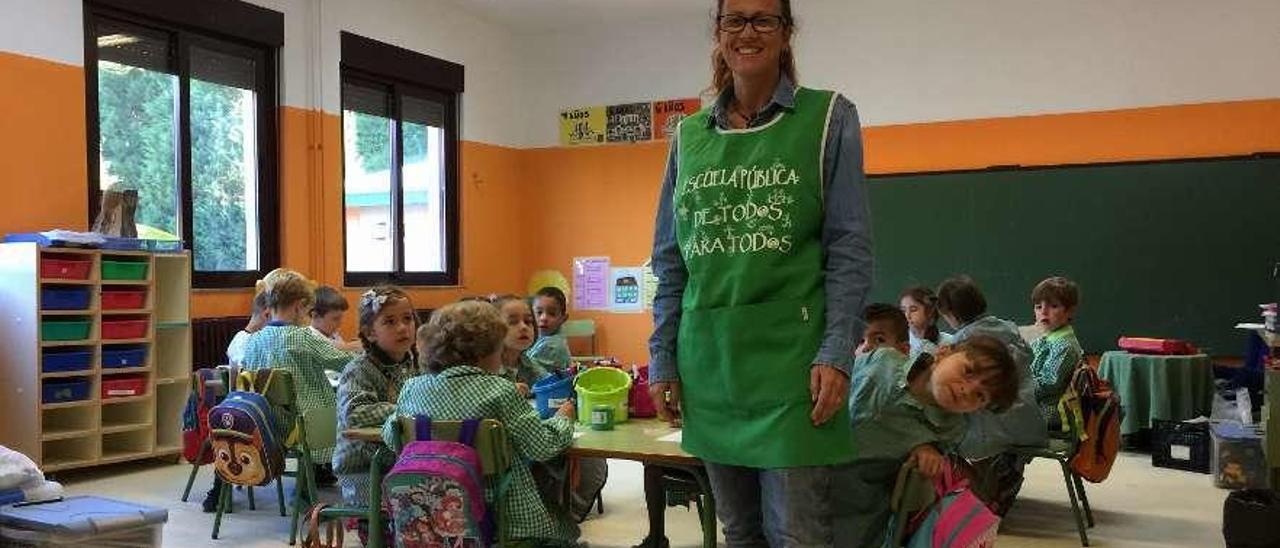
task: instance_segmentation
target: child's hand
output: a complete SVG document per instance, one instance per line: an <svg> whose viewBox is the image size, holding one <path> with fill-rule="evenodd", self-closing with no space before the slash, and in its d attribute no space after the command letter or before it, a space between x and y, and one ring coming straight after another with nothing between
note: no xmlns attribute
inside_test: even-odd
<svg viewBox="0 0 1280 548"><path fill-rule="evenodd" d="M520 396L525 398L529 397L530 391L530 387L526 384L518 381L515 385Z"/></svg>
<svg viewBox="0 0 1280 548"><path fill-rule="evenodd" d="M577 416L576 406L573 400L567 400L558 408L557 415L573 420L576 420Z"/></svg>
<svg viewBox="0 0 1280 548"><path fill-rule="evenodd" d="M944 466L947 466L946 458L931 444L921 444L912 450L909 462L913 462L918 470L927 477L934 478L942 474Z"/></svg>

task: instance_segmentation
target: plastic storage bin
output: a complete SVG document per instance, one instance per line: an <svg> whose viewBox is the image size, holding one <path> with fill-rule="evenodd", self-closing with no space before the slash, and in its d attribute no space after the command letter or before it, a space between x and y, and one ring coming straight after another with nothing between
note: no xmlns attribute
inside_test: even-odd
<svg viewBox="0 0 1280 548"><path fill-rule="evenodd" d="M144 365L147 350L146 347L137 347L126 346L117 348L108 347L104 347L102 351L102 368L117 368L140 367Z"/></svg>
<svg viewBox="0 0 1280 548"><path fill-rule="evenodd" d="M78 280L87 280L92 262L87 259L76 259L56 257L42 257L40 261L40 276L44 278Z"/></svg>
<svg viewBox="0 0 1280 548"><path fill-rule="evenodd" d="M46 287L41 289L41 309L46 310L85 310L89 308L90 302L90 287Z"/></svg>
<svg viewBox="0 0 1280 548"><path fill-rule="evenodd" d="M1152 466L1202 473L1206 474L1210 473L1210 439L1208 422L1190 423L1152 419Z"/></svg>
<svg viewBox="0 0 1280 548"><path fill-rule="evenodd" d="M87 370L91 368L92 352L88 350L73 349L69 350L61 349L45 349L42 354L42 372L47 373L77 371Z"/></svg>
<svg viewBox="0 0 1280 548"><path fill-rule="evenodd" d="M1236 489L1268 488L1268 470L1263 447L1263 433L1258 427L1234 422L1224 422L1212 425L1212 466L1214 485L1221 488Z"/></svg>
<svg viewBox="0 0 1280 548"><path fill-rule="evenodd" d="M145 376L125 375L111 377L103 377L101 384L101 397L104 399L139 396L144 395L146 391L147 378Z"/></svg>
<svg viewBox="0 0 1280 548"><path fill-rule="evenodd" d="M572 375L561 373L554 373L535 383L532 389L535 399L535 407L543 419L551 417L566 400L572 398L574 392Z"/></svg>
<svg viewBox="0 0 1280 548"><path fill-rule="evenodd" d="M56 547L73 546L127 548L149 548L162 546L163 527L168 517L166 510L95 496L78 496L55 501L24 506L0 508L0 545L20 547Z"/></svg>
<svg viewBox="0 0 1280 548"><path fill-rule="evenodd" d="M101 308L104 310L134 310L145 308L146 295L146 291L122 290L103 290L101 297Z"/></svg>
<svg viewBox="0 0 1280 548"><path fill-rule="evenodd" d="M586 425L591 424L591 412L596 406L605 405L614 407L613 418L614 423L626 422L628 418L628 395L632 380L626 372L613 367L602 366L588 369L578 374L574 381L574 387L578 397L577 406L579 423Z"/></svg>
<svg viewBox="0 0 1280 548"><path fill-rule="evenodd" d="M147 278L148 263L139 261L123 261L102 259L101 274L103 280L143 281Z"/></svg>
<svg viewBox="0 0 1280 548"><path fill-rule="evenodd" d="M41 322L41 332L42 340L47 341L70 341L87 339L89 335L91 320L45 320Z"/></svg>
<svg viewBox="0 0 1280 548"><path fill-rule="evenodd" d="M102 323L102 338L114 340L127 339L136 339L143 338L147 335L148 320L144 319L119 319L117 320L104 320Z"/></svg>
<svg viewBox="0 0 1280 548"><path fill-rule="evenodd" d="M45 380L42 386L42 402L46 404L71 402L85 400L89 398L90 380L82 378L71 378L69 379L51 379Z"/></svg>

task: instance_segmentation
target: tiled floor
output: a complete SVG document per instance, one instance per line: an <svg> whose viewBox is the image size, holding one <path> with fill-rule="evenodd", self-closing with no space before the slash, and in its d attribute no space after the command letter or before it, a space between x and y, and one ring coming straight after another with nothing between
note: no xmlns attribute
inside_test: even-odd
<svg viewBox="0 0 1280 548"><path fill-rule="evenodd" d="M1222 546L1220 529L1222 504L1227 492L1211 487L1210 476L1152 468L1146 455L1122 454L1106 484L1086 486L1098 524L1089 532L1092 547L1177 547L1198 548ZM152 463L112 467L60 478L72 494L93 493L170 508L170 520L165 529L165 546L243 548L280 548L287 544L288 520L277 515L273 488L258 496L258 511L248 512L242 494L238 496L240 512L225 517L221 541L209 539L212 517L200 512L199 501L210 480L207 472L200 476L191 502L183 504L178 499L190 467ZM1002 525L1000 548L1068 548L1079 546L1060 472L1055 463L1037 460L1030 467L1021 500ZM584 539L594 547L627 547L639 541L647 531L641 487L641 467L633 462L611 461L611 475L605 491L606 515L593 517L584 526ZM701 537L695 512L673 509L668 511L668 533L673 547L699 547Z"/></svg>

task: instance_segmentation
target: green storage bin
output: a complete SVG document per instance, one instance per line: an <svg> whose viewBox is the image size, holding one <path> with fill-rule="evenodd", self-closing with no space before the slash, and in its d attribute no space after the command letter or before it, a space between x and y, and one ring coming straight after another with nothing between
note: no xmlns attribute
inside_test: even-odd
<svg viewBox="0 0 1280 548"><path fill-rule="evenodd" d="M105 280L145 280L147 276L148 263L136 261L116 261L103 259L101 262L101 277Z"/></svg>
<svg viewBox="0 0 1280 548"><path fill-rule="evenodd" d="M91 320L57 321L41 321L41 326L42 340L47 341L71 341L88 339L90 330Z"/></svg>

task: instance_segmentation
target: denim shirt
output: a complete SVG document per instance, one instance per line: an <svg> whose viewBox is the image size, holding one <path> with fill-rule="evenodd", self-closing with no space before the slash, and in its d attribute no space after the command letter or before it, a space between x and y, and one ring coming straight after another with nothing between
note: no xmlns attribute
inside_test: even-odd
<svg viewBox="0 0 1280 548"><path fill-rule="evenodd" d="M848 374L852 365L854 349L863 329L860 313L871 284L873 267L870 218L865 183L860 126L855 106L843 96L837 96L824 146L823 172L825 207L822 237L825 259L826 324L823 340L812 362L831 365ZM682 297L689 277L676 238L673 198L678 172L678 138L673 134L658 208L651 265L659 281L653 305L654 330L649 342L651 382L677 381L676 347L682 309ZM785 75L780 78L770 103L749 122L751 128L770 122L780 110L789 110L794 107L795 85ZM731 89L726 89L711 108L710 122L723 129L729 129L729 104L733 97Z"/></svg>

